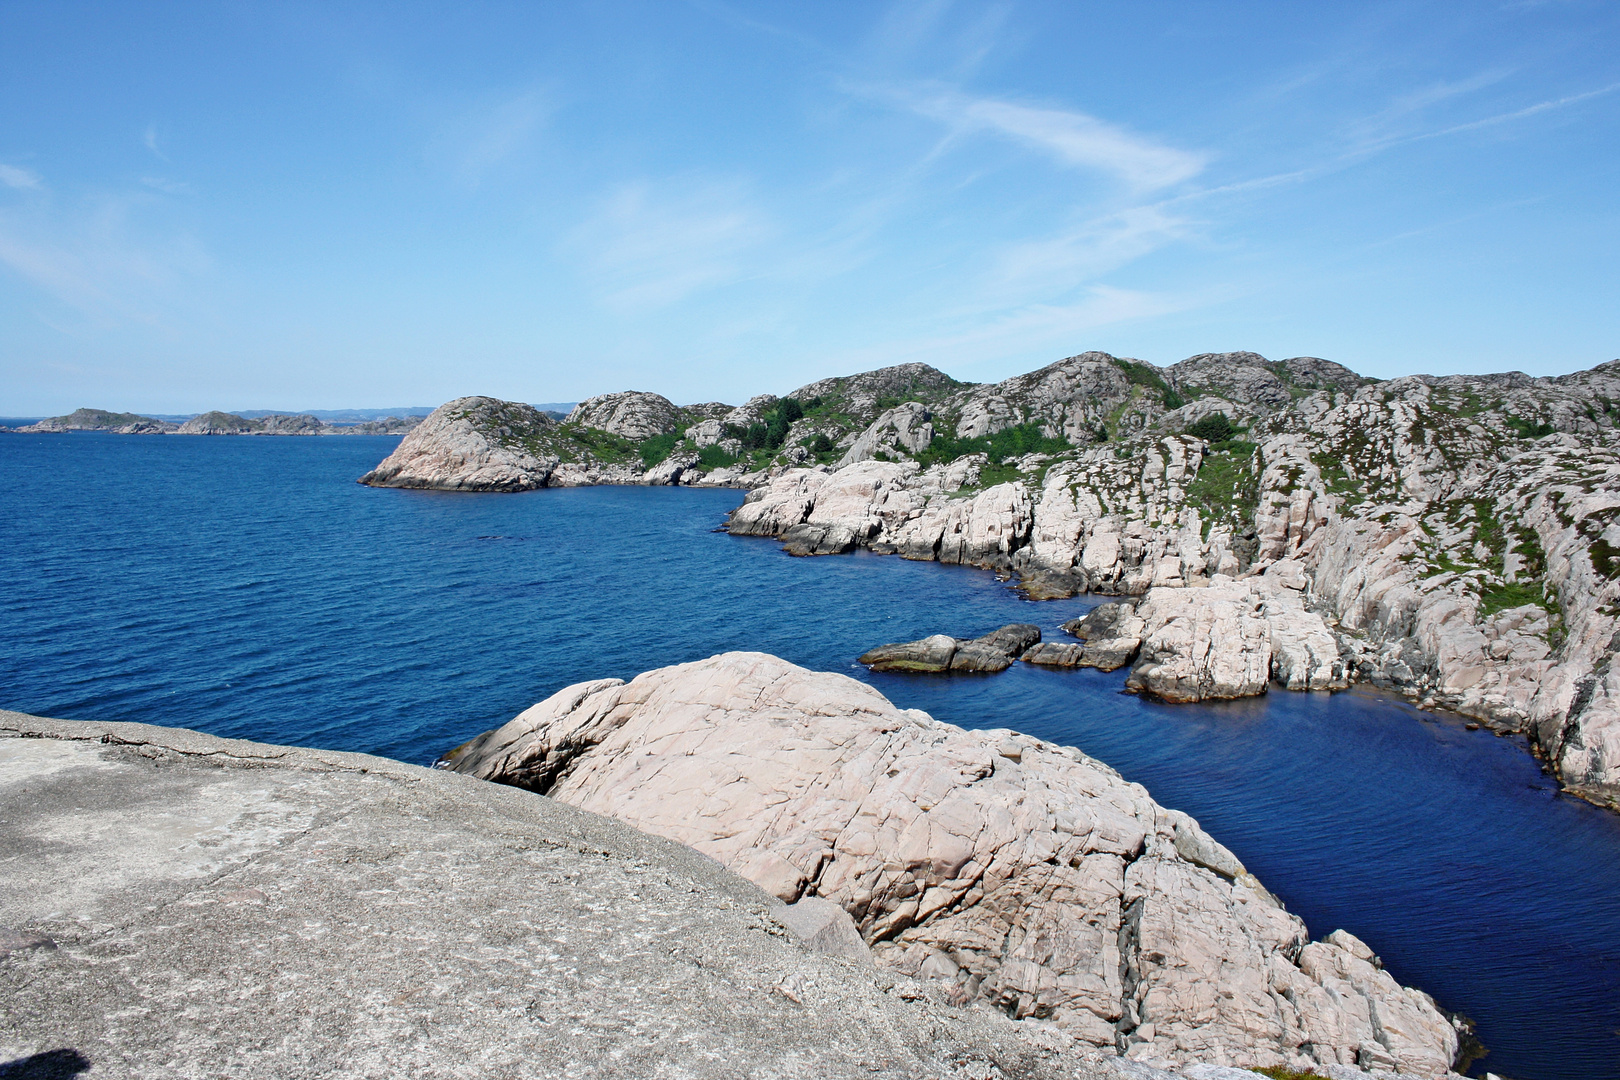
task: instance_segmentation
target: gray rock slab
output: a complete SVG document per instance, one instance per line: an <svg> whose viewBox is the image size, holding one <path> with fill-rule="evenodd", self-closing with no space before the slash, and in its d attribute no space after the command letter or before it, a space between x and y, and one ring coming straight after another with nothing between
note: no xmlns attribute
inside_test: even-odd
<svg viewBox="0 0 1620 1080"><path fill-rule="evenodd" d="M369 756L271 746L158 727L48 720L0 711L0 1050L0 1074L105 1077L1087 1077L1104 1075L1100 1058L1076 1050L1062 1034L978 1008L952 1008L911 979L806 949L782 928L767 894L693 850L528 792Z"/></svg>

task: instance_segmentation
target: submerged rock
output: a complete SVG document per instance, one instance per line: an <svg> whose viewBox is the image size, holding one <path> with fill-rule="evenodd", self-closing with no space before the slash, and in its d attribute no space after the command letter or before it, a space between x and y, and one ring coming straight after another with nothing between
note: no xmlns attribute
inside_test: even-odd
<svg viewBox="0 0 1620 1080"><path fill-rule="evenodd" d="M858 661L879 672L900 671L935 673L949 671L1000 672L1040 641L1040 629L1030 624L1010 624L977 639L958 639L945 635L935 635L918 641L880 646L860 656Z"/></svg>
<svg viewBox="0 0 1620 1080"><path fill-rule="evenodd" d="M1311 943L1302 921L1283 910L1234 856L1185 815L1156 805L1146 791L1081 752L1009 731L966 731L896 707L871 688L845 676L810 672L764 653L727 653L704 661L570 687L446 756L452 770L533 790L695 847L786 902L822 897L846 911L880 964L931 982L952 1000L988 1002L1016 1017L1048 1018L1076 1038L1150 1061L1175 1064L1210 1059L1260 1066L1362 1065L1427 1077L1446 1076L1458 1046L1458 1034L1425 993L1399 986L1348 933Z"/></svg>

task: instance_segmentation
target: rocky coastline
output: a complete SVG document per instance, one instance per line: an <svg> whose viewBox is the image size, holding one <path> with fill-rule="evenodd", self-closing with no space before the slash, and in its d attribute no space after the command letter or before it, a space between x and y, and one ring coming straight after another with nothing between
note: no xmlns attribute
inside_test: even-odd
<svg viewBox="0 0 1620 1080"><path fill-rule="evenodd" d="M1308 356L1273 362L1252 353L1202 354L1166 368L1089 352L993 385L964 384L920 363L813 383L786 397L679 407L657 395L631 391L586 400L561 422L516 404L472 397L445 404L361 482L380 486L509 491L578 484L692 484L743 488L749 494L726 524L733 535L773 537L795 556L870 551L983 567L1013 579L1034 599L1089 593L1133 598L1151 619L1134 651L1133 688L1178 702L1267 692L1269 686L1330 691L1360 680L1401 693L1426 708L1453 709L1502 734L1521 734L1568 791L1604 806L1620 807L1620 411L1620 361L1555 379L1506 374L1369 380L1340 365Z"/></svg>
<svg viewBox="0 0 1620 1080"><path fill-rule="evenodd" d="M1157 805L1145 790L1080 752L1007 730L969 732L893 706L877 691L844 675L810 672L764 653L728 653L703 661L570 687L445 756L449 770L523 788L691 846L790 905L816 898L834 903L880 966L923 981L955 1004L983 1003L1016 1018L1048 1021L1075 1040L1161 1069L1200 1062L1300 1069L1334 1066L1428 1077L1448 1076L1459 1050L1460 1030L1424 993L1396 984L1363 943L1339 930L1317 942L1237 859L1186 815Z"/></svg>

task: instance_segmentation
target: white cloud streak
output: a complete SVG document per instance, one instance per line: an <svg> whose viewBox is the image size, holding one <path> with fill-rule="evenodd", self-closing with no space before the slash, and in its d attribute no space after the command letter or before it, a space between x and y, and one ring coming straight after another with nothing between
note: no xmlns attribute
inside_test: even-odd
<svg viewBox="0 0 1620 1080"><path fill-rule="evenodd" d="M1178 149L1078 111L1030 106L989 98L973 98L954 93L902 93L893 95L917 113L943 123L958 135L987 131L1044 152L1063 164L1110 174L1137 190L1162 189L1198 175L1207 165L1207 154Z"/></svg>
<svg viewBox="0 0 1620 1080"><path fill-rule="evenodd" d="M751 264L761 246L777 233L767 216L753 204L740 183L653 185L644 181L621 186L566 242L565 247L583 257L589 279L603 305L627 313L662 307L696 294L752 275Z"/></svg>
<svg viewBox="0 0 1620 1080"><path fill-rule="evenodd" d="M39 190L43 188L43 182L40 176L26 169L5 164L0 164L0 183L17 190Z"/></svg>

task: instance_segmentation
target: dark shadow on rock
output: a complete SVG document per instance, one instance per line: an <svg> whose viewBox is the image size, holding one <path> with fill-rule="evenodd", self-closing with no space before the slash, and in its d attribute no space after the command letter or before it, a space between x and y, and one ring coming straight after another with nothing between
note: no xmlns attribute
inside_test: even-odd
<svg viewBox="0 0 1620 1080"><path fill-rule="evenodd" d="M0 1080L69 1080L91 1069L91 1062L77 1050L64 1048L36 1054L0 1064Z"/></svg>

